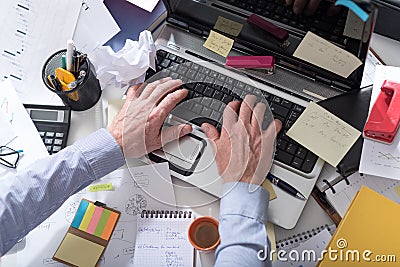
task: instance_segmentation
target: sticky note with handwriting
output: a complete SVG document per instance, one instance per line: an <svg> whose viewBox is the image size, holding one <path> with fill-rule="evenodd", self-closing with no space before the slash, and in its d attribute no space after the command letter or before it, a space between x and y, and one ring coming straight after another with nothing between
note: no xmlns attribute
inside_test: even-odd
<svg viewBox="0 0 400 267"><path fill-rule="evenodd" d="M287 132L287 135L320 157L333 166L336 166L356 141L361 133L356 129L339 118L312 101L306 109Z"/></svg>
<svg viewBox="0 0 400 267"><path fill-rule="evenodd" d="M226 58L233 46L234 40L231 39L223 35L211 30L209 36L206 41L203 45L206 48Z"/></svg>
<svg viewBox="0 0 400 267"><path fill-rule="evenodd" d="M243 27L243 24L239 23L223 17L222 16L218 16L218 18L214 26L214 29L218 30L225 33L236 37L237 36L239 35Z"/></svg>
<svg viewBox="0 0 400 267"><path fill-rule="evenodd" d="M297 48L293 55L294 56L332 72L346 78L355 70L359 67L362 63L356 56L322 38L315 34L311 32L307 32L307 33Z"/></svg>
<svg viewBox="0 0 400 267"><path fill-rule="evenodd" d="M89 186L89 191L91 192L108 191L113 190L113 187L112 183L109 183L105 184L101 184L93 185Z"/></svg>

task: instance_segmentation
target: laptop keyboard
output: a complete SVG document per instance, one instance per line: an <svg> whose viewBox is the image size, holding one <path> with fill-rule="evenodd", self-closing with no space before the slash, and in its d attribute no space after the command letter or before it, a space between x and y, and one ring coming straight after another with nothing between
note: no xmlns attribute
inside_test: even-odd
<svg viewBox="0 0 400 267"><path fill-rule="evenodd" d="M326 11L331 3L322 0L318 9L312 16L296 15L293 11L292 6L287 6L284 0L219 0L231 5L259 15L282 23L305 32L310 31L315 33L324 38L339 44L344 45L345 40L342 35L343 33L347 15L345 11L340 14L335 16L327 16Z"/></svg>
<svg viewBox="0 0 400 267"><path fill-rule="evenodd" d="M157 79L164 77L171 77L174 79L181 79L189 92L186 98L172 113L180 118L185 119L199 126L204 122L209 122L221 130L222 118L222 114L226 104L233 100L237 100L241 101L246 94L253 94L266 99L274 117L278 119L282 122L283 128L278 135L274 160L290 166L305 173L310 173L315 165L318 157L314 154L287 136L286 132L305 109L305 108L283 98L261 90L213 70L207 68L195 63L163 50L157 50ZM146 78L149 78L155 74L150 68ZM266 128L265 122L270 122L272 118L265 118L262 128ZM192 82L194 81L205 81L203 82Z"/></svg>

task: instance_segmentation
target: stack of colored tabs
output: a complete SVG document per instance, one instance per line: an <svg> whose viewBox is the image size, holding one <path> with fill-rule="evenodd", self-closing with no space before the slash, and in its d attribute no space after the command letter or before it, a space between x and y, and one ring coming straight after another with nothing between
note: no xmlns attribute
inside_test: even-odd
<svg viewBox="0 0 400 267"><path fill-rule="evenodd" d="M99 202L93 202L83 199L80 204L73 221L66 235L54 255L53 259L72 266L95 266L103 253L108 244L110 238L116 225L121 212L105 207L105 205Z"/></svg>

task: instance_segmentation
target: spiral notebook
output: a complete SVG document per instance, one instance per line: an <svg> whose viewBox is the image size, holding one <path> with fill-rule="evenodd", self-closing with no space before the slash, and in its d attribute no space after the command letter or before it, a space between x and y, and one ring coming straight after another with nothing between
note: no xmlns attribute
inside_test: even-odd
<svg viewBox="0 0 400 267"><path fill-rule="evenodd" d="M190 224L194 219L192 213L187 211L143 211L140 217L138 215L137 226L137 232L134 259L134 266L175 266L192 267L194 262L194 249L191 245L188 239L188 229Z"/></svg>

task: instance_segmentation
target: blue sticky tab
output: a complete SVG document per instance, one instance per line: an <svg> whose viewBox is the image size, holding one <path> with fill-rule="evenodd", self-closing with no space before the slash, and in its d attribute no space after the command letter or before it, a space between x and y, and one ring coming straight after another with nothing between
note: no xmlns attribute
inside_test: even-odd
<svg viewBox="0 0 400 267"><path fill-rule="evenodd" d="M71 222L71 226L75 228L79 228L79 227L84 216L88 207L89 203L88 201L82 200L76 213L72 223Z"/></svg>
<svg viewBox="0 0 400 267"><path fill-rule="evenodd" d="M366 22L367 21L369 16L368 13L367 13L355 3L351 0L339 0L335 2L336 7L338 5L342 5L347 7L352 11L364 22Z"/></svg>

